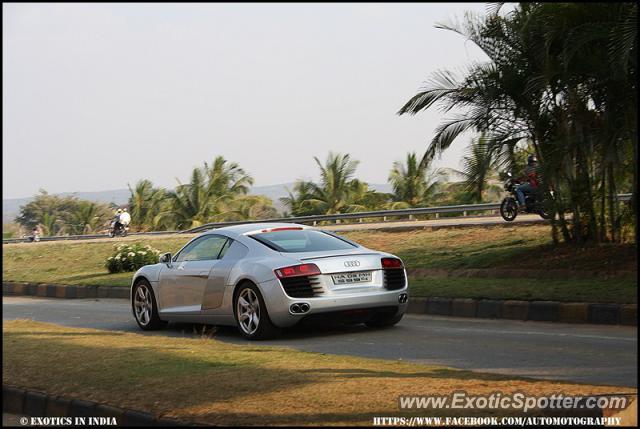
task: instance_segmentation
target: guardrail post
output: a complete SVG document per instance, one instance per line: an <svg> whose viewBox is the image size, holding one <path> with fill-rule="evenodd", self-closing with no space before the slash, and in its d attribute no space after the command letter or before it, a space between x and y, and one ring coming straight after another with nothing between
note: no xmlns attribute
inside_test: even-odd
<svg viewBox="0 0 640 429"><path fill-rule="evenodd" d="M435 219L439 219L439 213L435 213Z"/></svg>
<svg viewBox="0 0 640 429"><path fill-rule="evenodd" d="M359 218L358 221L360 223L362 223L363 222L363 218Z"/></svg>
<svg viewBox="0 0 640 429"><path fill-rule="evenodd" d="M313 221L313 226L316 226L317 222L315 221Z"/></svg>
<svg viewBox="0 0 640 429"><path fill-rule="evenodd" d="M463 216L467 216L467 211L463 211Z"/></svg>
<svg viewBox="0 0 640 429"><path fill-rule="evenodd" d="M387 220L387 216L383 216L383 222L386 222Z"/></svg>
<svg viewBox="0 0 640 429"><path fill-rule="evenodd" d="M409 216L409 220L413 220L414 218L412 217L414 216L410 214Z"/></svg>

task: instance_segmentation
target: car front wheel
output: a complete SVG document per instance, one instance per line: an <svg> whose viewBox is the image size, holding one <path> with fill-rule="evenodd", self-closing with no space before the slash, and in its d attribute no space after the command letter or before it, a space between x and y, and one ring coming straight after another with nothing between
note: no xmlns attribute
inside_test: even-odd
<svg viewBox="0 0 640 429"><path fill-rule="evenodd" d="M259 290L254 284L246 282L239 286L235 295L234 306L234 312L238 328L242 335L246 338L252 340L261 340L271 338L277 335L280 331L277 327L273 325L269 318L265 303Z"/></svg>
<svg viewBox="0 0 640 429"><path fill-rule="evenodd" d="M156 330L166 326L167 322L163 321L159 318L156 300L151 285L145 280L141 280L134 285L133 293L132 306L135 319L140 328L144 330Z"/></svg>

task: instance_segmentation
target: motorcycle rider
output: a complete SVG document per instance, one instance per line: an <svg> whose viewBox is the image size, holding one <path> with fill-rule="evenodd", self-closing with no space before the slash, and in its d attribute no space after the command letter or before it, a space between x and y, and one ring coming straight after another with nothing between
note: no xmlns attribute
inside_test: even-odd
<svg viewBox="0 0 640 429"><path fill-rule="evenodd" d="M114 234L120 228L124 226L120 223L122 213L123 212L122 209L118 208L116 212L116 214L113 220L113 230Z"/></svg>
<svg viewBox="0 0 640 429"><path fill-rule="evenodd" d="M516 193L520 211L526 211L526 207L525 194L530 194L536 192L539 185L539 181L537 157L532 154L527 157L527 166L525 169L526 182L521 184L516 187Z"/></svg>
<svg viewBox="0 0 640 429"><path fill-rule="evenodd" d="M119 222L124 226L122 227L127 227L129 224L131 220L131 217L127 210L127 208L125 207L120 215Z"/></svg>

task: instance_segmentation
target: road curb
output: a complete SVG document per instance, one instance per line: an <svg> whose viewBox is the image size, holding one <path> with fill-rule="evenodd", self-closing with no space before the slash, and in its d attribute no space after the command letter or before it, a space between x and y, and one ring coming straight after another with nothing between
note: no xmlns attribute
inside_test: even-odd
<svg viewBox="0 0 640 429"><path fill-rule="evenodd" d="M64 299L91 298L106 298L129 299L129 294L130 288L121 286L102 286L88 285L90 286L74 285L42 284L15 282L3 282L3 296L33 296Z"/></svg>
<svg viewBox="0 0 640 429"><path fill-rule="evenodd" d="M618 324L620 320L620 305L604 304L594 304L589 306L588 315L588 319L590 323L599 324Z"/></svg>
<svg viewBox="0 0 640 429"><path fill-rule="evenodd" d="M198 423L160 416L141 411L121 408L109 405L84 400L63 398L55 395L51 395L41 392L3 385L3 412L8 413L38 417L46 416L63 417L114 417L119 426L198 426Z"/></svg>
<svg viewBox="0 0 640 429"><path fill-rule="evenodd" d="M558 310L558 321L566 323L587 323L584 321L588 320L588 316L589 304L585 303L560 303Z"/></svg>
<svg viewBox="0 0 640 429"><path fill-rule="evenodd" d="M407 314L424 314L460 317L500 319L588 324L601 324L637 326L637 304L570 303L551 301L489 300L483 299L457 298L453 299L441 297L410 297L407 309Z"/></svg>
<svg viewBox="0 0 640 429"><path fill-rule="evenodd" d="M507 300L502 302L502 318L514 320L527 320L529 312L530 304L528 301Z"/></svg>
<svg viewBox="0 0 640 429"><path fill-rule="evenodd" d="M637 311L637 304L626 304L621 306L620 311L620 323L623 325L637 325L638 316Z"/></svg>

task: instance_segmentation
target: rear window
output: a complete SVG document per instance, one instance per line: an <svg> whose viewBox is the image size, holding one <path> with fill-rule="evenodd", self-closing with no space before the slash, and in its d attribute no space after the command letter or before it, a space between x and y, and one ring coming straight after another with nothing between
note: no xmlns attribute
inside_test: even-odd
<svg viewBox="0 0 640 429"><path fill-rule="evenodd" d="M289 253L310 252L351 249L358 247L342 239L322 231L314 230L290 230L286 231L277 231L252 235L251 237L276 251Z"/></svg>

